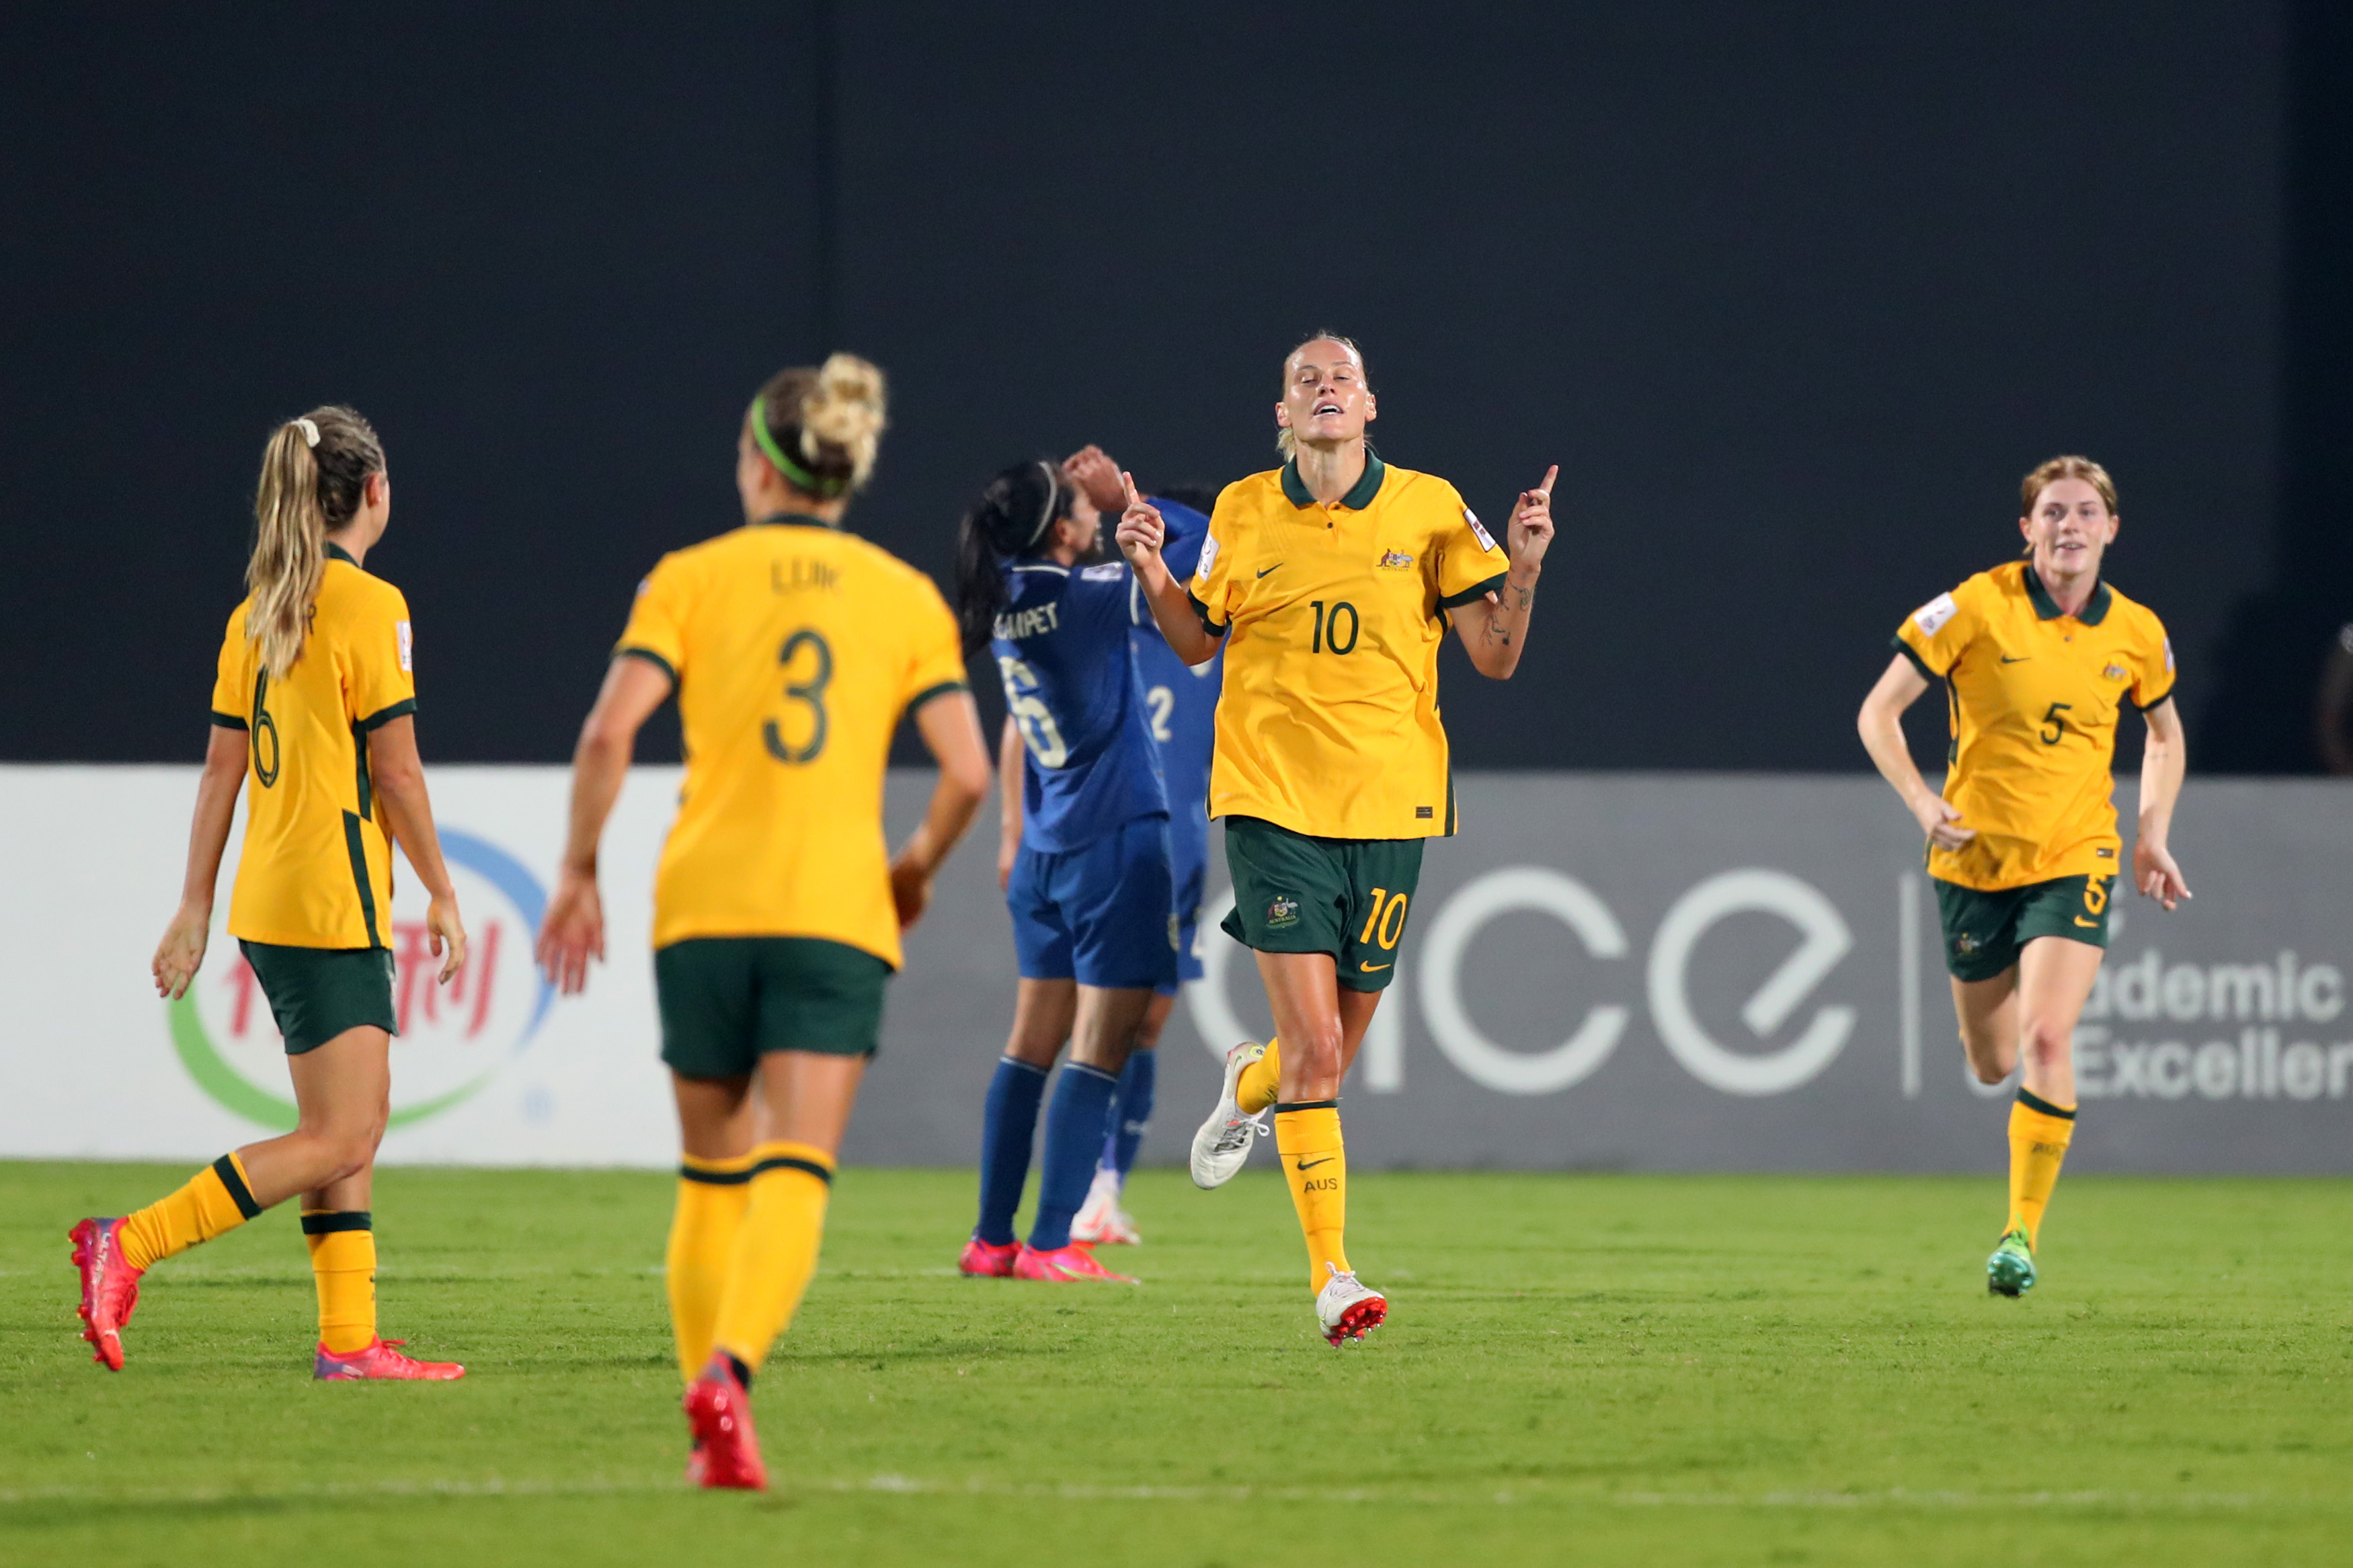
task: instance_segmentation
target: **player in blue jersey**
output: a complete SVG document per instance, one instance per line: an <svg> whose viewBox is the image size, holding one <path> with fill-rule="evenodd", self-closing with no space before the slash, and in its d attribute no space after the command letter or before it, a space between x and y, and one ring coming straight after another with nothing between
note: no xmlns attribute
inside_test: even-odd
<svg viewBox="0 0 2353 1568"><path fill-rule="evenodd" d="M1131 577L1129 605L1130 632L1152 734L1159 748L1169 802L1172 871L1178 923L1178 971L1175 979L1158 988L1122 1074L1115 1098L1113 1127L1071 1235L1083 1244L1135 1244L1142 1238L1122 1203L1124 1187L1150 1121L1156 1081L1156 1043L1172 1011L1179 984L1202 977L1197 918L1206 892L1208 849L1207 795L1224 650L1199 667L1188 667L1171 650ZM1169 531L1163 556L1190 576L1206 537L1215 493L1161 489L1152 493ZM1088 446L1065 462L1065 475L1103 515L1116 515L1126 505L1118 465L1098 447Z"/></svg>
<svg viewBox="0 0 2353 1568"><path fill-rule="evenodd" d="M978 1223L959 1263L965 1274L1054 1281L1119 1280L1070 1236L1107 1135L1119 1078L1158 986L1175 984L1177 954L1166 794L1131 640L1130 568L1097 560L1102 514L1057 464L1042 459L999 472L962 521L956 592L967 652L987 644L999 669L1009 711L999 752L1008 841L999 866L1013 921L1020 976L1015 1021L986 1099ZM1066 1039L1071 1048L1047 1113L1038 1208L1028 1241L1017 1247L1013 1233L1046 1078Z"/></svg>

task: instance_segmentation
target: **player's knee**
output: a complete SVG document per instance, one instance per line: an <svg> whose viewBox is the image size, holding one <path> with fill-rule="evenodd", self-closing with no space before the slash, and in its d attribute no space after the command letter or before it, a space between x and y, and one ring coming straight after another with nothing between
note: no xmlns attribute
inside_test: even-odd
<svg viewBox="0 0 2353 1568"><path fill-rule="evenodd" d="M2071 1045L2071 1031L2059 1027L2054 1021L2030 1017L2021 1025L2021 1052L2030 1062L2039 1068L2055 1067L2067 1062Z"/></svg>

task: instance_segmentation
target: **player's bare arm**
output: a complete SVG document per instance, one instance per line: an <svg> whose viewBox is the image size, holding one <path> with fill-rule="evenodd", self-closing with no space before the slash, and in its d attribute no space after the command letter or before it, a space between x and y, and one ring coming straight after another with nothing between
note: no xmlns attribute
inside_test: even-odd
<svg viewBox="0 0 2353 1568"><path fill-rule="evenodd" d="M1549 504L1559 467L1552 465L1538 488L1520 493L1507 529L1506 548L1508 565L1503 590L1447 613L1479 673L1493 679L1510 679L1525 649L1541 565L1556 530Z"/></svg>
<svg viewBox="0 0 2353 1568"><path fill-rule="evenodd" d="M1958 809L1929 787L1913 760L1901 727L1901 715L1927 690L1928 683L1907 658L1896 655L1864 700L1857 718L1858 734L1879 771L1901 797L1928 839L1938 847L1957 851L1976 836L1976 829L1962 825Z"/></svg>
<svg viewBox="0 0 2353 1568"><path fill-rule="evenodd" d="M387 826L427 891L429 900L426 919L429 950L442 960L438 981L448 985L465 966L468 941L458 909L454 888L443 861L416 739L414 717L404 716L380 725L368 735L369 767Z"/></svg>
<svg viewBox="0 0 2353 1568"><path fill-rule="evenodd" d="M2177 703L2169 696L2144 714L2147 729L2143 753L2137 830L2133 851L2135 883L2142 895L2157 900L2168 912L2193 896L2168 846L2171 819L2186 772L2186 739Z"/></svg>
<svg viewBox="0 0 2353 1568"><path fill-rule="evenodd" d="M182 900L153 958L152 970L159 995L174 1001L184 994L201 965L207 948L218 871L247 770L247 731L216 727L211 731L193 820Z"/></svg>
<svg viewBox="0 0 2353 1568"><path fill-rule="evenodd" d="M991 771L976 701L968 691L960 690L934 697L914 712L915 728L940 768L926 817L898 852L891 864L891 886L901 929L911 928L927 909L936 871L971 825L987 794Z"/></svg>
<svg viewBox="0 0 2353 1568"><path fill-rule="evenodd" d="M605 959L605 930L596 871L601 831L620 793L632 757L637 731L672 690L670 675L644 658L615 658L576 744L567 843L557 885L543 919L536 957L546 976L564 994L576 994L585 987L589 961Z"/></svg>
<svg viewBox="0 0 2353 1568"><path fill-rule="evenodd" d="M1124 507L1115 534L1118 546L1134 572L1155 622L1172 649L1189 666L1202 665L1216 656L1219 641L1200 623L1185 588L1167 570L1161 553L1166 536L1166 522L1159 511L1136 491L1131 474L1120 473Z"/></svg>

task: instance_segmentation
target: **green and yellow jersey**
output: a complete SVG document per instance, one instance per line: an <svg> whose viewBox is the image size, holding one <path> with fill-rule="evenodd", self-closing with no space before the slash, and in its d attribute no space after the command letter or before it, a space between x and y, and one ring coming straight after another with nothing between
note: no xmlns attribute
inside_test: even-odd
<svg viewBox="0 0 2353 1568"><path fill-rule="evenodd" d="M836 941L900 964L900 933L890 890L881 805L889 748L901 714L937 695L966 687L957 624L931 579L871 543L808 517L783 514L665 556L643 584L617 653L651 660L677 682L687 769L680 805L656 874L654 946L712 936L797 936Z"/></svg>
<svg viewBox="0 0 2353 1568"><path fill-rule="evenodd" d="M1392 467L1370 453L1363 479L1334 505L1318 504L1292 464L1235 482L1220 494L1189 594L1207 627L1228 636L1225 676L1217 714L1208 815L1256 816L1299 834L1323 837L1398 839L1443 836L1455 830L1447 739L1438 710L1438 654L1447 626L1443 613L1503 585L1506 558L1451 485L1436 477Z"/></svg>
<svg viewBox="0 0 2353 1568"><path fill-rule="evenodd" d="M300 658L282 679L270 677L245 632L250 600L239 604L227 626L212 701L213 724L248 732L247 829L231 900L228 931L241 940L287 946L337 949L389 947L392 887L390 840L375 806L366 747L369 731L416 709L411 626L406 600L396 588L361 569L344 551L331 543L314 612Z"/></svg>
<svg viewBox="0 0 2353 1568"><path fill-rule="evenodd" d="M1897 631L1894 646L1927 677L1948 683L1952 747L1944 795L1977 836L1958 851L1931 847L1927 867L1934 877L1972 889L1998 891L2065 877L2116 875L2120 849L2113 799L2113 758L2119 710L2126 702L2144 711L2170 697L2176 679L2172 650L2158 616L2102 582L2079 616L2064 615L2023 559L1979 574L1919 609Z"/></svg>

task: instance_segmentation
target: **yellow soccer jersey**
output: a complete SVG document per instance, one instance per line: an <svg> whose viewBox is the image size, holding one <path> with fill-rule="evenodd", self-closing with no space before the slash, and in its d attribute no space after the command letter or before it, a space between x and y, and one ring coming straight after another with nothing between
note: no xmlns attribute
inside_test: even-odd
<svg viewBox="0 0 2353 1568"><path fill-rule="evenodd" d="M376 726L416 710L409 611L399 590L362 570L344 551L332 544L301 657L284 679L270 679L245 629L250 601L240 604L228 620L212 702L212 722L248 732L247 829L231 900L228 931L237 938L274 944L333 950L389 946L392 887L390 841L375 806L366 752L367 736Z"/></svg>
<svg viewBox="0 0 2353 1568"><path fill-rule="evenodd" d="M890 891L881 805L889 748L902 712L966 683L957 624L931 579L874 545L809 518L786 514L665 556L644 583L617 654L650 659L677 681L687 765L681 803L656 874L654 945L708 936L781 935L829 939L901 963L900 933Z"/></svg>
<svg viewBox="0 0 2353 1568"><path fill-rule="evenodd" d="M1229 636L1223 686L1218 707L1208 815L1257 816L1300 834L1324 837L1400 839L1448 835L1455 829L1448 743L1438 706L1438 658L1448 610L1502 586L1506 557L1447 481L1385 464L1370 455L1363 479L1333 506L1318 504L1292 465L1238 481L1221 493L1189 592L1206 626Z"/></svg>
<svg viewBox="0 0 2353 1568"><path fill-rule="evenodd" d="M2170 697L2175 681L2173 651L2158 616L2101 583L2080 616L2063 615L2025 560L1977 575L1914 613L1896 634L1895 645L1926 677L1947 681L1953 742L1944 795L1977 836L1958 852L1931 847L1927 868L1936 878L1979 890L1995 891L2073 875L2115 876L2119 861L2112 765L2119 710L2126 701L2144 711Z"/></svg>

